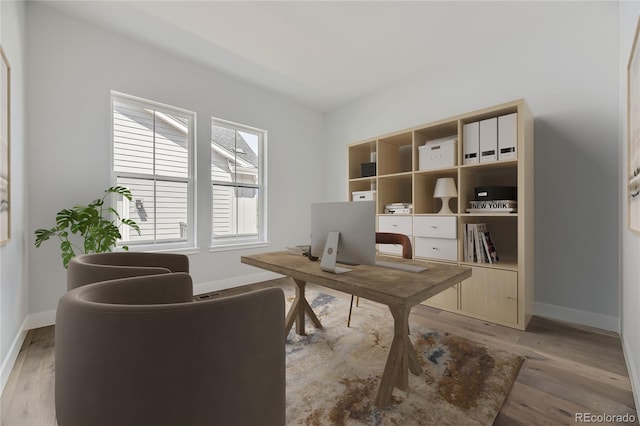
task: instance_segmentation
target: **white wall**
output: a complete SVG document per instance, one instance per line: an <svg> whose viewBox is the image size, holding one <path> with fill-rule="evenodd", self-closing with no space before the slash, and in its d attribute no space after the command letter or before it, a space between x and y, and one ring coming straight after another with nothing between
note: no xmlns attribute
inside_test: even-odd
<svg viewBox="0 0 640 426"><path fill-rule="evenodd" d="M640 234L635 234L628 229L627 195L628 197L627 185L629 173L628 167L627 122L627 68L633 40L640 15L640 2L620 2L619 20L620 34L620 56L619 69L620 83L619 100L620 104L619 141L620 160L619 169L620 206L621 264L621 330L623 346L626 360L634 391L636 407L640 407Z"/></svg>
<svg viewBox="0 0 640 426"><path fill-rule="evenodd" d="M195 111L197 115L198 204L202 213L197 220L198 254L190 255L191 272L198 290L234 285L264 276L260 270L240 264L239 256L251 250L209 253L210 231L210 116L216 117L268 130L268 232L272 250L281 249L288 245L306 243L309 239L309 205L323 195L323 162L314 160L322 157L323 116L318 112L268 91L257 88L162 51L117 35L53 10L42 4L27 3L28 30L29 90L27 102L29 125L29 235L37 228L53 226L56 212L62 208L94 199L110 184L110 89ZM37 250L31 243L29 250L30 280L29 313L50 324L59 297L65 289L65 271L61 265L57 244L50 241Z"/></svg>
<svg viewBox="0 0 640 426"><path fill-rule="evenodd" d="M535 116L535 290L536 310L551 316L611 329L618 328L618 195L618 63L618 4L613 2L497 2L489 5L479 4L468 8L474 19L504 14L504 39L492 45L476 45L473 57L456 56L457 61L438 64L414 79L383 90L331 112L327 119L327 184L328 198L346 199L346 144L515 99L526 98ZM451 31L465 31L453 23ZM474 43L473 34L468 34L469 43Z"/></svg>
<svg viewBox="0 0 640 426"><path fill-rule="evenodd" d="M25 111L25 44L26 38L25 3L0 1L0 43L11 65L11 113L10 134L11 194L11 240L0 248L0 389L3 389L24 337L23 326L28 313L28 300L26 258L26 245L30 243L26 228L26 179L25 134L26 130Z"/></svg>

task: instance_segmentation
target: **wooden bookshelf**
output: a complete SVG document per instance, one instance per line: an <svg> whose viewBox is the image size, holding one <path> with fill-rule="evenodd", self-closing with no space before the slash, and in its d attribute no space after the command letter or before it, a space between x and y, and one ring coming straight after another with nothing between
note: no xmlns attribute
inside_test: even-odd
<svg viewBox="0 0 640 426"><path fill-rule="evenodd" d="M425 303L432 306L484 320L524 330L530 321L533 311L534 263L534 208L533 204L534 184L533 175L534 155L533 116L524 100L517 100L407 129L349 145L348 150L348 194L357 191L376 190L378 231L395 232L401 231L412 238L415 259L453 263L473 267L473 276ZM516 112L516 157L464 164L464 124L510 115ZM485 212L479 214L467 213L469 202L475 199L475 188L479 186L517 186L517 213ZM470 223L485 223L493 239L500 260L495 264L467 262L464 256L464 226ZM452 164L420 171L420 149L426 142L453 137L457 138ZM459 196L450 202L452 220L438 221L441 201L433 197L436 180L443 177L454 178ZM385 214L385 205L393 203L412 203L412 213L399 215ZM361 163L377 162L376 176L361 177ZM380 250L386 254L399 254L392 246L381 246Z"/></svg>

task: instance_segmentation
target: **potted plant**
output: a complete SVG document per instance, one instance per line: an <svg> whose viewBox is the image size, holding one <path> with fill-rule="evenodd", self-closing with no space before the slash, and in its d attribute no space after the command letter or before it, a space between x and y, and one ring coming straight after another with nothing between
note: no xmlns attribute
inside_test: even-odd
<svg viewBox="0 0 640 426"><path fill-rule="evenodd" d="M61 241L60 246L63 265L67 269L70 260L78 254L109 252L113 250L118 239L122 238L119 228L124 225L132 228L140 234L140 228L133 219L122 218L114 208L105 206L105 199L111 194L118 194L132 201L132 195L128 188L121 186L114 186L105 190L105 194L101 199L97 199L87 205L77 205L70 209L63 209L56 214L56 226L49 229L36 229L35 234L35 246L39 247L45 241L53 237L58 237ZM72 242L72 235L79 236L83 241L82 248ZM123 246L123 250L128 250L128 246Z"/></svg>

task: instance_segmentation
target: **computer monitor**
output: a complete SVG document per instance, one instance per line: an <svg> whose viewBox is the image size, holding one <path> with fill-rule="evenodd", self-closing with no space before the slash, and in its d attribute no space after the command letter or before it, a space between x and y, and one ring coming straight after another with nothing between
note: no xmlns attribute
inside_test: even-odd
<svg viewBox="0 0 640 426"><path fill-rule="evenodd" d="M346 272L350 269L335 267L336 262L352 265L359 264L375 265L376 247L376 233L375 222L376 214L374 201L360 201L358 202L340 202L314 203L311 207L311 254L322 258L321 266L325 270L336 273Z"/></svg>

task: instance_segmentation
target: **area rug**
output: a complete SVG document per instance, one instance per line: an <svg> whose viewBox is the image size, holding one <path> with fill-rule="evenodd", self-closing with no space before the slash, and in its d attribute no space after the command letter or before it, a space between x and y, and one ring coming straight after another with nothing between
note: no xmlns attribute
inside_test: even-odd
<svg viewBox="0 0 640 426"><path fill-rule="evenodd" d="M385 409L375 408L375 400L392 339L393 319L387 307L367 301L354 310L350 329L346 326L349 304L347 300L307 289L307 299L323 325L323 329L316 329L307 317L306 326L307 336L297 336L294 326L287 339L286 348L286 425L492 425L523 363L523 358L433 329L420 326L410 326L410 336L424 371L421 376L409 375L409 391L394 390L391 405ZM287 294L288 306L294 301L292 292Z"/></svg>

